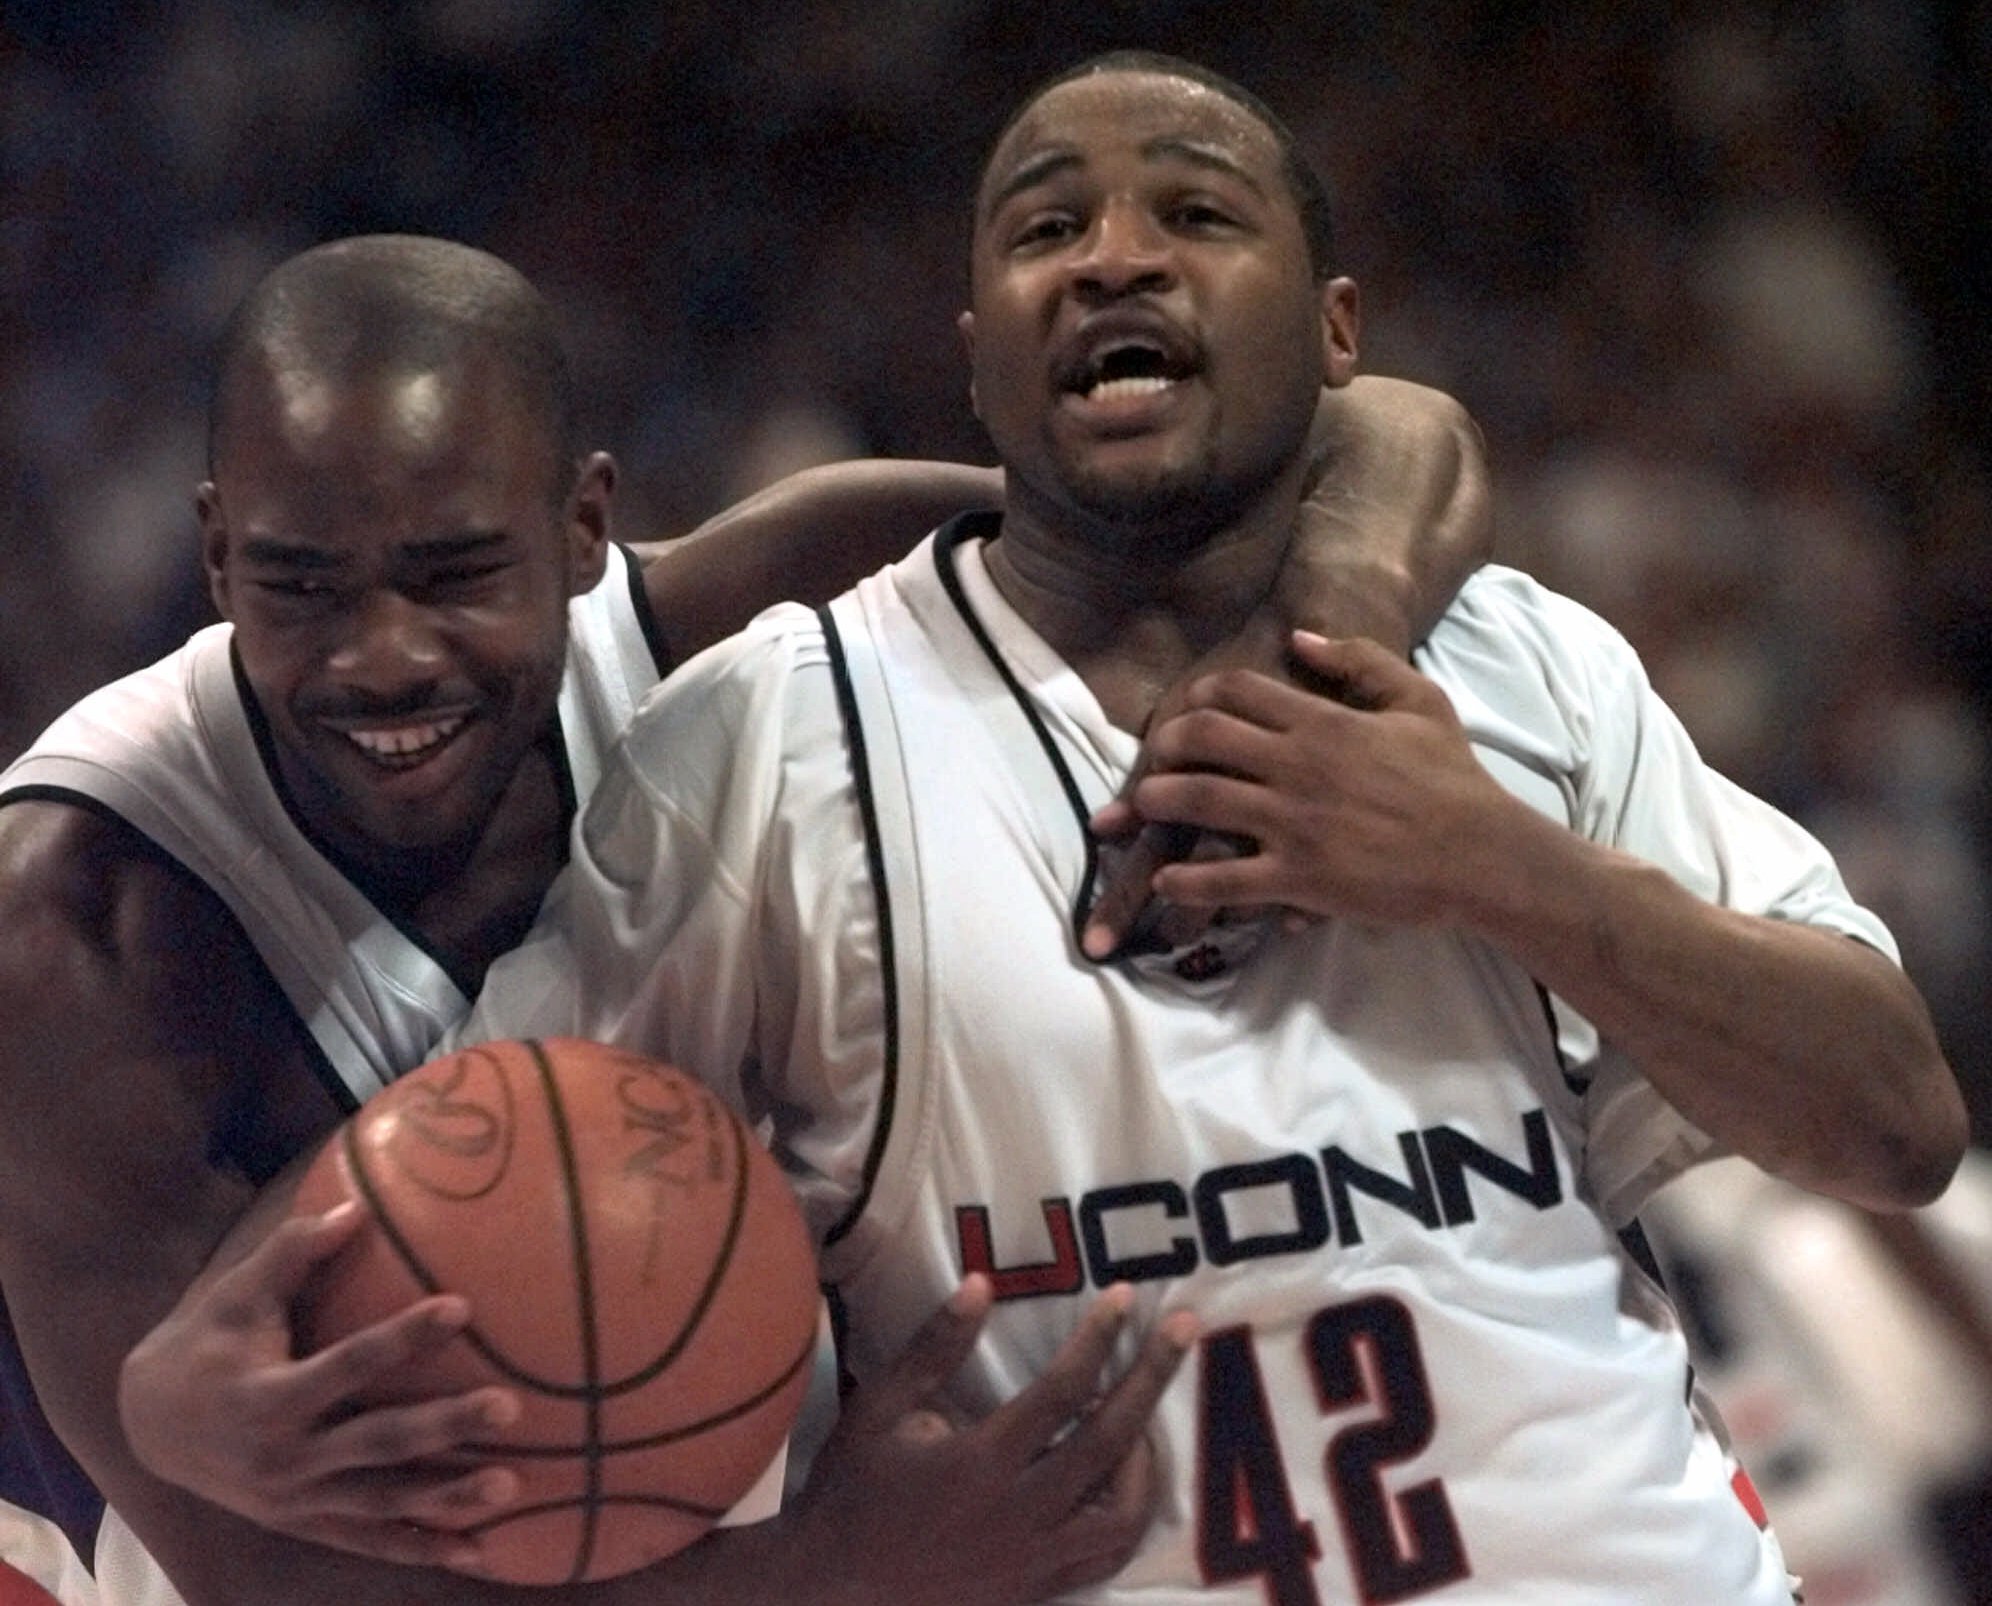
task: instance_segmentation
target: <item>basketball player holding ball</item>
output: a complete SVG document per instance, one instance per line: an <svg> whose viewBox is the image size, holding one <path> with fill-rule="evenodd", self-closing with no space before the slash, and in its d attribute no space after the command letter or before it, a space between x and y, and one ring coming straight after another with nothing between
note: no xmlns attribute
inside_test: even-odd
<svg viewBox="0 0 1992 1606"><path fill-rule="evenodd" d="M353 1201L369 1219L368 1230L316 1279L294 1315L298 1353L313 1357L437 1291L468 1297L474 1319L449 1345L381 1382L369 1405L382 1406L499 1384L518 1402L518 1416L461 1451L466 1461L505 1467L517 1494L475 1528L478 1572L512 1582L558 1584L615 1576L676 1553L730 1514L747 1521L771 1511L785 1467L779 1455L811 1381L821 1332L814 1250L790 1189L765 1145L706 1087L670 1066L589 1041L553 1039L482 1044L440 1057L401 1078L347 1121L309 1166L292 1206L305 1216Z"/></svg>
<svg viewBox="0 0 1992 1606"><path fill-rule="evenodd" d="M1964 1109L1920 999L1816 841L1703 766L1622 640L1594 615L1503 568L1474 575L1410 665L1372 643L1296 634L1293 649L1341 698L1244 670L1198 677L1173 715L1155 698L1210 642L1249 625L1299 516L1315 392L1349 379L1357 355L1355 286L1337 273L1323 199L1278 120L1247 93L1191 64L1129 53L1087 64L1029 99L990 154L975 203L969 333L975 405L1007 470L1005 513L965 515L825 609L775 609L647 700L588 805L543 929L493 969L470 1032L576 1031L698 1066L774 1126L850 1321L845 1356L864 1386L965 1270L990 1277L999 1304L947 1398L967 1417L1007 1400L1080 1329L1099 1288L1131 1282L1154 1317L1191 1315L1201 1332L1154 1417L1167 1493L1125 1569L1081 1598L1097 1606L1455 1602L1462 1606L1791 1606L1791 1581L1752 1491L1694 1398L1682 1328L1642 1256L1635 1213L1646 1194L1714 1144L1864 1207L1901 1210L1936 1196L1964 1150ZM1136 817L1226 833L1242 852L1157 872L1166 899L1248 911L1182 946L1134 944L1094 906L1100 844ZM1143 729L1159 766L1117 807Z"/></svg>
<svg viewBox="0 0 1992 1606"><path fill-rule="evenodd" d="M201 518L208 579L227 624L77 707L0 784L0 1068L0 1284L47 1415L115 1509L92 1541L105 1600L364 1602L409 1599L409 1564L477 1565L469 1529L510 1494L504 1469L385 1480L376 1467L465 1445L517 1408L502 1389L330 1423L317 1408L444 1344L474 1316L461 1299L435 1298L325 1354L293 1363L286 1302L360 1227L338 1212L260 1238L285 1201L256 1193L366 1100L427 1058L540 904L618 728L661 671L808 578L828 593L989 487L987 474L937 465L874 465L808 476L717 521L709 538L641 555L608 539L614 464L572 442L565 367L538 296L502 263L446 242L374 238L321 248L285 264L249 298L223 349ZM821 1543L874 1556L997 1535L975 1587L1004 1600L1043 1592L1065 1532L1090 1567L1108 1564L1135 1520L1084 1498L1135 1447L1170 1350L1161 1338L1093 1410L1124 1298L1101 1299L1066 1357L1000 1417L935 1444L927 1401L973 1342L990 1290L971 1278L945 1298L898 1368L858 1396L832 1449L851 1501L820 1516ZM1428 521L1458 477L1462 440L1446 404L1395 392L1348 413L1379 450L1340 456L1333 482L1370 521L1366 537L1330 507L1320 568L1368 586L1379 632L1404 637L1449 594L1485 531L1479 519ZM728 1558L777 1541L742 1533L598 1590L599 1600L724 1597ZM150 1418L158 1459L192 1491L142 1466L116 1417L119 1365L148 1330L170 1315L142 1376L197 1403ZM418 1587L434 1603L515 1598L477 1578L431 1572Z"/></svg>

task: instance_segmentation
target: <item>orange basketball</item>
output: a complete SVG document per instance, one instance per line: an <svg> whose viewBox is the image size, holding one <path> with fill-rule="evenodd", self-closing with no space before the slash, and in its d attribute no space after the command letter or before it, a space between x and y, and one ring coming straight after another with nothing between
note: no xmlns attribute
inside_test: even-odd
<svg viewBox="0 0 1992 1606"><path fill-rule="evenodd" d="M701 1084L662 1064L586 1041L486 1043L414 1070L355 1114L308 1169L293 1209L318 1213L350 1195L371 1211L374 1226L331 1265L299 1322L304 1354L437 1290L461 1293L472 1302L472 1324L391 1398L420 1398L502 1381L524 1400L522 1419L477 1452L521 1474L521 1499L479 1530L489 1575L517 1583L563 1583L612 1576L671 1554L699 1537L755 1484L791 1428L810 1374L819 1301L812 1247L793 1196L772 1156Z"/></svg>

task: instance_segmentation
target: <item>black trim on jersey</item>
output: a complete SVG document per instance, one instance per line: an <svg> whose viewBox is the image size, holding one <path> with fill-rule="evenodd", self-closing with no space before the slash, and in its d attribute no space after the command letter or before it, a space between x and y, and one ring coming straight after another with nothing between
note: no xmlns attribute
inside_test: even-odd
<svg viewBox="0 0 1992 1606"><path fill-rule="evenodd" d="M1030 696L1009 666L971 606L954 566L956 549L968 538L993 539L1000 528L1001 513L981 510L960 514L940 529L936 537L935 556L939 578L963 622L1011 694L1044 751L1077 822L1083 846L1084 867L1071 912L1073 940L1082 959L1089 964L1107 964L1126 956L1119 950L1097 961L1086 955L1080 942L1093 902L1098 870L1098 847L1089 826L1091 814L1063 756Z"/></svg>
<svg viewBox="0 0 1992 1606"><path fill-rule="evenodd" d="M1617 1232L1617 1238L1626 1253L1662 1294L1671 1301L1672 1295L1660 1263L1639 1221L1636 1216ZM1539 982L1533 984L1545 1015L1556 1060L1566 1085L1573 1094L1582 1097L1589 1092L1589 1082L1575 1075L1562 1049L1552 994ZM1692 1365L1690 1371L1690 1392L1692 1392Z"/></svg>
<svg viewBox="0 0 1992 1606"><path fill-rule="evenodd" d="M670 646L668 637L651 604L645 581L642 561L631 548L616 542L614 550L621 553L625 561L630 602L659 678L667 676L676 665L677 660Z"/></svg>
<svg viewBox="0 0 1992 1606"><path fill-rule="evenodd" d="M856 1224L868 1204L884 1155L894 1116L900 1057L899 980L882 834L878 818L865 739L842 637L828 608L818 608L840 713L843 720L857 798L865 832L867 864L876 900L884 1010L884 1046L882 1085L874 1131L863 1164L860 1185L852 1204L824 1235L825 1249L841 1241Z"/></svg>
<svg viewBox="0 0 1992 1606"><path fill-rule="evenodd" d="M1551 1047L1562 1079L1566 1087L1573 1095L1581 1097L1588 1092L1589 1082L1574 1073L1561 1045L1559 1024L1553 998L1547 988L1531 977L1531 981L1543 1011L1549 1034Z"/></svg>
<svg viewBox="0 0 1992 1606"><path fill-rule="evenodd" d="M262 953L223 896L204 878L105 801L87 794L49 783L13 787L0 794L0 807L19 801L48 801L75 807L120 826L162 865L199 888L216 901L241 933L246 948L273 997L282 1000L314 1075L344 1115L351 1115L360 1103L267 965ZM279 1168L273 1168L266 1174L252 1177L259 1185Z"/></svg>
<svg viewBox="0 0 1992 1606"><path fill-rule="evenodd" d="M1692 1405L1697 1384L1696 1355L1706 1353L1720 1361L1724 1346L1708 1325L1708 1297L1706 1289L1697 1287L1694 1278L1685 1271L1681 1296L1677 1297L1641 1223L1636 1216L1615 1234L1623 1251L1673 1309L1686 1337L1689 1354L1685 1365L1682 1397L1684 1404Z"/></svg>
<svg viewBox="0 0 1992 1606"><path fill-rule="evenodd" d="M467 1000L476 1000L482 978L460 974L415 925L393 911L384 908L366 891L367 877L355 864L319 834L307 820L284 779L275 750L273 733L246 677L235 641L231 636L228 649L231 672L265 775L285 812L302 837L368 902L369 906L442 971ZM577 806L566 737L556 709L549 746L561 807L560 842L566 844Z"/></svg>
<svg viewBox="0 0 1992 1606"><path fill-rule="evenodd" d="M1661 1266L1636 1216L1619 1230L1617 1236L1626 1253L1664 1295L1670 1293ZM1563 1051L1558 1033L1558 1023L1552 994L1539 982L1534 982L1535 991L1541 1004L1548 1027L1552 1049L1565 1084L1573 1094L1582 1097L1589 1091L1589 1082L1574 1075Z"/></svg>
<svg viewBox="0 0 1992 1606"><path fill-rule="evenodd" d="M1635 1217L1617 1232L1618 1239L1634 1262L1662 1292L1671 1296L1663 1270L1639 1220Z"/></svg>
<svg viewBox="0 0 1992 1606"><path fill-rule="evenodd" d="M18 801L51 801L69 804L92 804L99 813L106 814L113 818L123 818L95 800L81 794L72 793L65 788L44 784L13 786L0 791L0 808Z"/></svg>
<svg viewBox="0 0 1992 1606"><path fill-rule="evenodd" d="M837 1400L842 1403L857 1386L855 1377L850 1373L845 1360L849 1338L849 1315L840 1286L833 1283L821 1283L820 1288L828 1313L833 1351Z"/></svg>
<svg viewBox="0 0 1992 1606"><path fill-rule="evenodd" d="M557 726L551 744L551 755L560 808L560 832L557 865L564 868L571 850L571 829L579 809L578 793L574 781L564 729ZM475 999L476 993L463 988L467 998Z"/></svg>

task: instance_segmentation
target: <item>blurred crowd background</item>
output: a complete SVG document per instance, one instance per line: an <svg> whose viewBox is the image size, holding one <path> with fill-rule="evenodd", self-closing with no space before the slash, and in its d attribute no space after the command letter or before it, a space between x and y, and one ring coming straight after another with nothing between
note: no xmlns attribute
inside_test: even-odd
<svg viewBox="0 0 1992 1606"><path fill-rule="evenodd" d="M658 6L557 0L430 0L409 4L0 2L0 762L82 691L167 649L206 617L193 540L210 348L232 302L275 260L331 235L381 230L445 233L521 265L556 302L580 366L589 434L624 464L621 534L645 539L679 531L785 470L834 456L881 454L989 459L970 414L953 318L962 303L968 190L987 139L1029 83L1095 49L1135 43L1192 55L1256 89L1289 119L1336 189L1348 268L1364 287L1364 366L1445 387L1479 419L1497 479L1501 556L1591 603L1627 632L1715 765L1810 824L1897 933L1968 1089L1982 1143L1992 1131L1988 735L1992 685L1992 5L1952 0L1311 1L1044 6L975 0L697 0Z"/></svg>

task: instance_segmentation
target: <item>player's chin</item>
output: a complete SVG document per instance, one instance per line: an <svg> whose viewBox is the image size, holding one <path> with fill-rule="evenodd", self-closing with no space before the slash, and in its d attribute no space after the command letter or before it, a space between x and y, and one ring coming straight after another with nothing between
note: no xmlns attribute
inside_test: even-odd
<svg viewBox="0 0 1992 1606"><path fill-rule="evenodd" d="M1073 468L1069 480L1075 503L1101 521L1136 528L1144 527L1165 516L1175 514L1184 500L1200 487L1201 478L1193 465L1178 463L1157 455L1126 452L1122 462L1102 461L1103 453Z"/></svg>
<svg viewBox="0 0 1992 1606"><path fill-rule="evenodd" d="M1087 519L1100 541L1133 552L1167 552L1179 545L1192 545L1239 500L1214 476L1203 456L1127 452L1117 461L1098 453L1068 469L1066 483L1071 502Z"/></svg>
<svg viewBox="0 0 1992 1606"><path fill-rule="evenodd" d="M458 860L468 853L488 823L502 788L478 772L426 785L411 785L406 777L397 784L371 786L346 791L347 815L378 853L409 861L406 868L419 871L445 860Z"/></svg>

